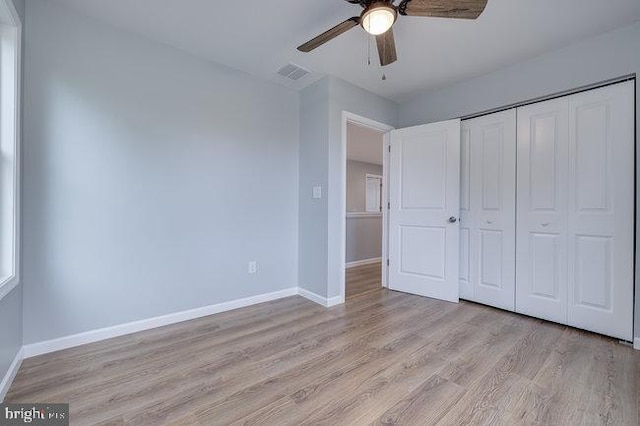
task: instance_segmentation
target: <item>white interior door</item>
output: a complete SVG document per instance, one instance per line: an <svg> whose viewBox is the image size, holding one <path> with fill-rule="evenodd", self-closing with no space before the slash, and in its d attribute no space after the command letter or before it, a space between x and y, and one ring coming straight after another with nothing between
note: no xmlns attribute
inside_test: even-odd
<svg viewBox="0 0 640 426"><path fill-rule="evenodd" d="M465 121L462 125L461 172L461 268L461 297L504 309L513 311L515 307L515 253L516 213L516 110L513 109Z"/></svg>
<svg viewBox="0 0 640 426"><path fill-rule="evenodd" d="M459 270L459 227L458 223L460 192L460 119L392 131L390 142L391 148L389 174L390 195L389 220L390 224L389 289L455 302L458 302L459 288L458 276Z"/></svg>
<svg viewBox="0 0 640 426"><path fill-rule="evenodd" d="M569 188L568 251L569 257L568 324L577 327L632 341L633 306L634 198L634 89L632 81L572 95L569 100Z"/></svg>
<svg viewBox="0 0 640 426"><path fill-rule="evenodd" d="M567 290L568 268L567 230L568 174L568 98L565 97L518 108L517 192L516 293L516 311L522 313L562 323L567 323Z"/></svg>

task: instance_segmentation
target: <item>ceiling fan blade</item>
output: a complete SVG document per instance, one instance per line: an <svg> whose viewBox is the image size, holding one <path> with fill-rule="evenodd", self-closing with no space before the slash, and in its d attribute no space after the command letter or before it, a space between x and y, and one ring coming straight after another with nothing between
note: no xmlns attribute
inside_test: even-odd
<svg viewBox="0 0 640 426"><path fill-rule="evenodd" d="M397 60L397 55L394 36L392 27L388 31L380 35L376 36L377 47L381 66L385 66L391 64Z"/></svg>
<svg viewBox="0 0 640 426"><path fill-rule="evenodd" d="M311 40L305 43L298 47L298 50L302 52L309 52L356 26L359 25L360 17L352 17Z"/></svg>
<svg viewBox="0 0 640 426"><path fill-rule="evenodd" d="M448 18L467 19L474 19L478 18L485 8L488 0L409 0L408 2L399 4L400 13L410 16L420 16Z"/></svg>

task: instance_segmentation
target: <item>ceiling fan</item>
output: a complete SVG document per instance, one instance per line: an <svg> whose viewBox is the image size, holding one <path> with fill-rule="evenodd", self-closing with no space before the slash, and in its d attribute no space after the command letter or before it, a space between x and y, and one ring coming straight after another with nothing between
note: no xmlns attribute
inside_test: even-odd
<svg viewBox="0 0 640 426"><path fill-rule="evenodd" d="M397 6L394 0L344 0L350 3L359 5L364 9L360 16L350 18L311 40L298 47L300 52L309 52L356 26L360 25L367 32L375 37L381 66L385 66L397 61L397 55L392 27L396 21L399 15L467 19L477 19L485 8L488 0L401 0Z"/></svg>

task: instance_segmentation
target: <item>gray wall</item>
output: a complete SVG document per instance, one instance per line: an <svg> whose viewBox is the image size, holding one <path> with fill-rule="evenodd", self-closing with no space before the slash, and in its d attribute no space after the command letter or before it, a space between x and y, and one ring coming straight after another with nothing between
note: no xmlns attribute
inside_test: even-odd
<svg viewBox="0 0 640 426"><path fill-rule="evenodd" d="M346 230L346 262L351 262L382 257L382 215L370 217L347 217ZM366 208L366 174L372 174L382 176L384 168L380 165L351 160L348 160L346 172L347 180L347 193L346 202L347 212L364 212Z"/></svg>
<svg viewBox="0 0 640 426"><path fill-rule="evenodd" d="M346 173L347 177L347 190L346 204L347 212L364 212L366 209L366 175L370 174L382 176L383 172L383 167L379 165L352 160L348 160Z"/></svg>
<svg viewBox="0 0 640 426"><path fill-rule="evenodd" d="M347 217L346 228L346 263L351 262L379 258L382 256L382 225L383 221L382 214L378 216L354 217Z"/></svg>
<svg viewBox="0 0 640 426"><path fill-rule="evenodd" d="M342 112L346 111L393 126L397 124L397 104L389 100L359 88L329 75L301 92L301 104L299 216L300 223L299 272L299 286L324 297L335 297L341 294L340 284L344 259L341 253L341 243L340 224L344 217L341 201L344 196L341 172L342 168ZM323 198L319 200L311 199L312 187L318 184L323 185Z"/></svg>
<svg viewBox="0 0 640 426"><path fill-rule="evenodd" d="M26 22L25 19L25 0L10 0L13 4L20 18L22 25L24 26Z"/></svg>
<svg viewBox="0 0 640 426"><path fill-rule="evenodd" d="M594 38L587 39L567 47L483 76L465 81L436 91L423 93L406 102L402 103L399 109L400 126L404 127L455 118L587 85L629 74L640 73L640 22L633 25L616 30Z"/></svg>
<svg viewBox="0 0 640 426"><path fill-rule="evenodd" d="M424 93L410 101L402 104L399 111L399 120L403 127L463 116L603 81L630 74L640 75L640 22L632 25L598 36L519 64L430 93ZM635 323L635 337L640 338L640 283L636 280ZM636 108L636 128L640 123L640 108ZM640 91L636 90L637 105L640 105ZM640 154L640 150L636 150L636 155ZM640 207L635 210L640 214ZM640 215L637 220L640 224ZM636 274L638 280L640 275Z"/></svg>
<svg viewBox="0 0 640 426"><path fill-rule="evenodd" d="M327 219L328 209L327 202L328 168L329 100L329 79L325 78L313 84L301 92L300 105L300 132L299 163L300 167L299 186L299 260L298 283L300 287L319 295L326 296L327 278L327 246L328 224ZM312 199L312 190L314 186L322 186L322 199Z"/></svg>
<svg viewBox="0 0 640 426"><path fill-rule="evenodd" d="M87 18L52 2L30 0L27 5L25 108L23 230L24 339L25 344L297 286L298 172L299 97L296 92L256 80L246 74L204 61ZM247 261L259 261L258 275L247 274Z"/></svg>
<svg viewBox="0 0 640 426"><path fill-rule="evenodd" d="M22 318L23 314L22 301L22 285L20 284L0 301L0 381L4 378L11 364L22 345L23 335L23 327ZM23 32L26 25L25 14L25 4L24 0L12 0L20 18L23 28Z"/></svg>

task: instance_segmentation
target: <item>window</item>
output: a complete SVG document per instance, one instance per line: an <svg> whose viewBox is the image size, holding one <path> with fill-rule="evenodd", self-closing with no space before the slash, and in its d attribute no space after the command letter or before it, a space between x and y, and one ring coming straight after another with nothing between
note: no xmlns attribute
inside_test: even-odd
<svg viewBox="0 0 640 426"><path fill-rule="evenodd" d="M366 212L382 212L382 177L377 175L366 174Z"/></svg>
<svg viewBox="0 0 640 426"><path fill-rule="evenodd" d="M10 292L17 284L19 280L19 185L20 119L19 115L20 103L19 77L20 73L20 47L21 27L20 20L12 2L8 0L0 0L0 299Z"/></svg>

